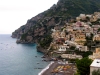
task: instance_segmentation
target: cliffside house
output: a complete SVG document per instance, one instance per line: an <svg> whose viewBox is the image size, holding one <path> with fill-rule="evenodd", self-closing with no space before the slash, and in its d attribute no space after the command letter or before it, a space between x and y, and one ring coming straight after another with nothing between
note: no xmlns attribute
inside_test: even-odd
<svg viewBox="0 0 100 75"><path fill-rule="evenodd" d="M93 37L93 41L100 41L100 35L98 34Z"/></svg>
<svg viewBox="0 0 100 75"><path fill-rule="evenodd" d="M96 34L97 34L98 30L100 27L100 25L94 25L92 26L93 30L93 33Z"/></svg>
<svg viewBox="0 0 100 75"><path fill-rule="evenodd" d="M66 46L65 45L61 45L61 47L60 45L58 51L66 51Z"/></svg>
<svg viewBox="0 0 100 75"><path fill-rule="evenodd" d="M90 66L90 75L92 75L92 73L95 69L96 70L100 69L100 59L95 59Z"/></svg>
<svg viewBox="0 0 100 75"><path fill-rule="evenodd" d="M100 12L94 12L95 16L99 19L100 19Z"/></svg>
<svg viewBox="0 0 100 75"><path fill-rule="evenodd" d="M89 59L95 60L93 59L100 59L100 48L96 48L95 52L93 52L93 55L89 55Z"/></svg>
<svg viewBox="0 0 100 75"><path fill-rule="evenodd" d="M84 38L86 38L85 34L81 33L80 33L76 35L75 38L75 42L79 45L84 45L86 41L86 39Z"/></svg>
<svg viewBox="0 0 100 75"><path fill-rule="evenodd" d="M56 41L57 44L59 44L63 45L65 42L65 38L58 38Z"/></svg>
<svg viewBox="0 0 100 75"><path fill-rule="evenodd" d="M50 44L50 48L53 50L57 50L58 48L58 44L55 43L57 42L53 42Z"/></svg>
<svg viewBox="0 0 100 75"><path fill-rule="evenodd" d="M57 30L56 31L52 33L52 38L55 40L59 38L60 36L60 32L61 31Z"/></svg>
<svg viewBox="0 0 100 75"><path fill-rule="evenodd" d="M62 54L61 56L62 58L71 59L82 59L82 56L81 55L71 54Z"/></svg>
<svg viewBox="0 0 100 75"><path fill-rule="evenodd" d="M94 15L92 15L91 19L90 17L90 22L94 22L97 21L98 18Z"/></svg>
<svg viewBox="0 0 100 75"><path fill-rule="evenodd" d="M88 50L87 46L77 45L76 44L76 48L80 51L86 51L84 52L88 51Z"/></svg>
<svg viewBox="0 0 100 75"><path fill-rule="evenodd" d="M84 14L80 14L79 17L83 20L85 20L86 19L86 15Z"/></svg>
<svg viewBox="0 0 100 75"><path fill-rule="evenodd" d="M66 36L65 32L63 30L60 35L61 38L65 38Z"/></svg>
<svg viewBox="0 0 100 75"><path fill-rule="evenodd" d="M70 46L76 46L78 44L76 42L72 41L70 41L66 40L65 43L66 44Z"/></svg>

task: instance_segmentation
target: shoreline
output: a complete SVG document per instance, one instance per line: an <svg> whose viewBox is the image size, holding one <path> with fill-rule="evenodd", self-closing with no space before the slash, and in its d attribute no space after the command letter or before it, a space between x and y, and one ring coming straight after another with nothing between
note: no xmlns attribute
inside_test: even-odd
<svg viewBox="0 0 100 75"><path fill-rule="evenodd" d="M48 68L49 70L49 68L54 62L53 60L51 63L50 61L50 65L49 63L45 68L41 70L42 71L38 73L38 75L42 75Z"/></svg>

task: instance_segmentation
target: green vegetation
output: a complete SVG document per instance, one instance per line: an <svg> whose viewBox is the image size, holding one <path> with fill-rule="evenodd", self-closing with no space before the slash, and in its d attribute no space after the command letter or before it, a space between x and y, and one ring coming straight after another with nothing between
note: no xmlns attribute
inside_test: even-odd
<svg viewBox="0 0 100 75"><path fill-rule="evenodd" d="M98 32L100 32L100 28L99 27Z"/></svg>
<svg viewBox="0 0 100 75"><path fill-rule="evenodd" d="M88 52L82 51L75 50L77 51L74 52L78 55L82 55L83 58L87 57L93 53L92 51L86 51Z"/></svg>
<svg viewBox="0 0 100 75"><path fill-rule="evenodd" d="M100 41L98 40L94 40L94 41L96 45L99 44L100 44Z"/></svg>
<svg viewBox="0 0 100 75"><path fill-rule="evenodd" d="M75 50L77 48L75 46L71 46L70 48L71 50Z"/></svg>
<svg viewBox="0 0 100 75"><path fill-rule="evenodd" d="M26 40L27 34L26 32L25 35L24 33L21 37L21 40Z"/></svg>
<svg viewBox="0 0 100 75"><path fill-rule="evenodd" d="M92 73L92 75L100 75L100 69L96 70L95 69Z"/></svg>
<svg viewBox="0 0 100 75"><path fill-rule="evenodd" d="M51 29L55 27L57 23L58 24L60 28L61 24L62 26L66 23L64 22L68 22L71 20L69 19L75 18L75 17L80 15L81 13L86 14L91 14L97 11L100 11L99 9L100 7L100 0L59 0L57 4L54 5L49 9L37 15L37 16L30 19L29 19L25 25L20 27L21 28L19 28L14 32L11 34L17 37L18 36L20 37L21 35L18 34L21 32L23 33L22 38L21 36L21 40L24 40L27 35L26 32L27 30L28 35L32 36L34 41L43 39L44 36L50 34L51 34ZM40 32L45 32L42 34L44 35L39 35ZM44 30L40 30L41 28L44 28ZM87 19L88 20L89 20L88 16ZM39 29L40 31L39 33L38 31ZM99 22L98 20L97 24ZM61 23L60 21L61 19Z"/></svg>
<svg viewBox="0 0 100 75"><path fill-rule="evenodd" d="M46 35L43 40L39 41L40 46L44 48L48 48L50 46L50 42L51 44L53 37L52 39L51 35Z"/></svg>
<svg viewBox="0 0 100 75"><path fill-rule="evenodd" d="M58 4L57 5L53 5L55 6L51 9L47 10L44 14L46 16L55 16L53 15L58 16L67 16L68 17L77 16L81 13L90 14L96 12L94 11L99 11L100 5L100 1L99 0L93 1L95 0L59 0Z"/></svg>
<svg viewBox="0 0 100 75"><path fill-rule="evenodd" d="M93 34L91 33L90 37L88 36L86 37L86 41L84 45L85 46L87 46L91 51L91 47L93 42Z"/></svg>
<svg viewBox="0 0 100 75"><path fill-rule="evenodd" d="M88 17L85 18L87 19L85 20L90 21L90 18Z"/></svg>
<svg viewBox="0 0 100 75"><path fill-rule="evenodd" d="M87 41L89 41L93 39L93 36L92 32L89 38L87 35L86 40Z"/></svg>
<svg viewBox="0 0 100 75"><path fill-rule="evenodd" d="M80 75L78 72L73 75Z"/></svg>
<svg viewBox="0 0 100 75"><path fill-rule="evenodd" d="M78 59L77 58L76 63L78 70L77 72L81 75L89 75L90 73L90 65L92 62L92 60L88 58L84 58L80 60Z"/></svg>

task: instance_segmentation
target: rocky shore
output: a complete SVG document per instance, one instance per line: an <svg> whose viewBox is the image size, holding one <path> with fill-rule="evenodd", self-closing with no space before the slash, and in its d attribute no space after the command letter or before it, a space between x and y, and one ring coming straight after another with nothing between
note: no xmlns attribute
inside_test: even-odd
<svg viewBox="0 0 100 75"><path fill-rule="evenodd" d="M37 51L40 52L45 53L43 54L47 53L47 50L39 46L37 46Z"/></svg>
<svg viewBox="0 0 100 75"><path fill-rule="evenodd" d="M21 40L17 39L16 43L19 44L31 44L36 42L32 41L31 42L22 40Z"/></svg>

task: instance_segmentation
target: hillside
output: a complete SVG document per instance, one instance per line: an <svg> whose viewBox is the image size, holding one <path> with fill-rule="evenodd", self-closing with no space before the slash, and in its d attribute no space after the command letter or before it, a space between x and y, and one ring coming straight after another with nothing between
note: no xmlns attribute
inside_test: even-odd
<svg viewBox="0 0 100 75"><path fill-rule="evenodd" d="M49 36L50 39L51 29L55 27L58 28L60 28L72 18L76 17L77 16L81 13L87 14L91 14L97 11L100 11L100 0L59 0L57 4L55 6L55 3L52 7L45 11L41 13L34 17L33 17L27 21L27 23L16 30L12 33L12 37L14 38L18 38L17 43L32 43L36 42L40 43L42 41L47 37Z"/></svg>

